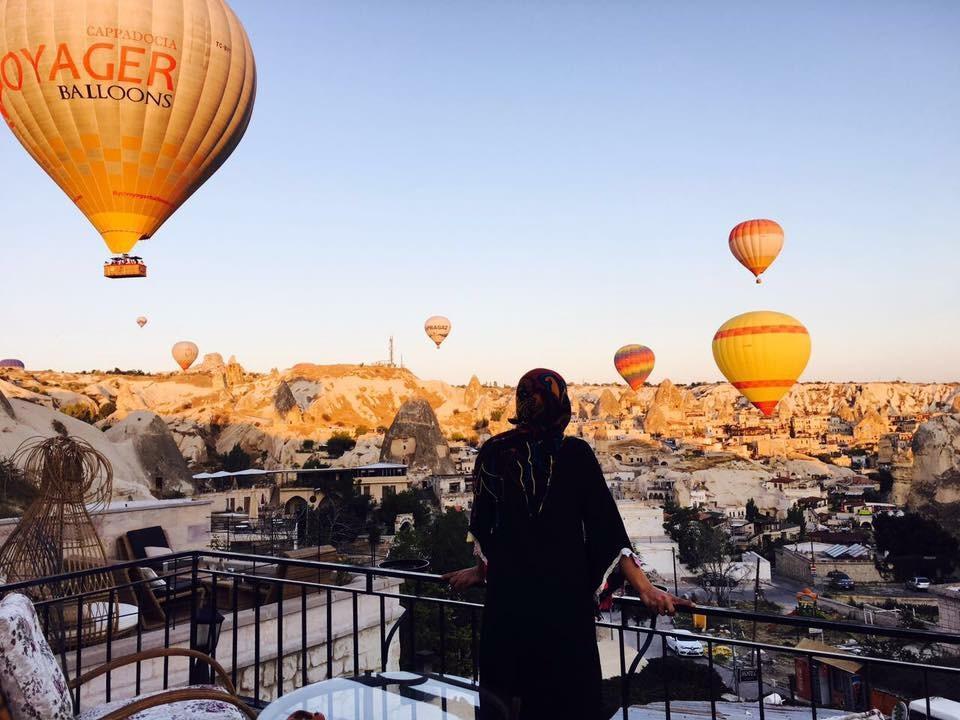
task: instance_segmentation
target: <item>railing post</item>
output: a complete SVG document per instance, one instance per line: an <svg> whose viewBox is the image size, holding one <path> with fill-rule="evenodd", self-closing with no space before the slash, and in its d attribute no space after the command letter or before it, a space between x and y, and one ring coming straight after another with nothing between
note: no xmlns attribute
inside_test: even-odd
<svg viewBox="0 0 960 720"><path fill-rule="evenodd" d="M629 693L630 683L630 676L627 670L625 655L625 629L627 625L627 617L626 608L622 605L619 606L620 616L620 627L618 631L619 643L619 656L621 676L621 704L623 716L623 720L628 720Z"/></svg>

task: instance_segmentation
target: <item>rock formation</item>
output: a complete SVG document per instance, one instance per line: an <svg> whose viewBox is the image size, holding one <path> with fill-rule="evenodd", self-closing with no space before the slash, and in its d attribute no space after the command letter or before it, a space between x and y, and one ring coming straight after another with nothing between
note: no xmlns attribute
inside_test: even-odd
<svg viewBox="0 0 960 720"><path fill-rule="evenodd" d="M15 420L16 418L15 412L12 406L5 396L1 391L0 393L0 411L7 415L11 420Z"/></svg>
<svg viewBox="0 0 960 720"><path fill-rule="evenodd" d="M890 431L889 423L876 409L871 409L866 412L861 420L854 426L853 431L854 439L856 443L872 443L877 441L881 435Z"/></svg>
<svg viewBox="0 0 960 720"><path fill-rule="evenodd" d="M296 399L286 381L281 381L273 397L274 407L281 417L286 417L291 410L298 406Z"/></svg>
<svg viewBox="0 0 960 720"><path fill-rule="evenodd" d="M173 436L162 418L151 412L137 412L129 415L106 431L105 435L111 441L118 444L130 443L141 465L156 481L159 477L162 481L162 495L168 495L174 493L191 493L193 488L191 474Z"/></svg>
<svg viewBox="0 0 960 720"><path fill-rule="evenodd" d="M475 408L480 402L483 390L478 378L475 374L471 378L469 383L464 392L464 399L463 401L467 408Z"/></svg>
<svg viewBox="0 0 960 720"><path fill-rule="evenodd" d="M915 433L912 443L914 461L911 487L908 499L908 507L937 520L943 528L960 537L960 469L960 415L942 415L922 424Z"/></svg>
<svg viewBox="0 0 960 720"><path fill-rule="evenodd" d="M617 400L609 388L604 388L597 403L594 407L593 412L594 417L603 419L608 418L618 418L620 414L620 406Z"/></svg>
<svg viewBox="0 0 960 720"><path fill-rule="evenodd" d="M414 473L451 474L456 470L449 454L449 448L441 430L439 423L429 402L425 399L417 398L404 403L400 408L384 439L380 457L381 461L407 464Z"/></svg>

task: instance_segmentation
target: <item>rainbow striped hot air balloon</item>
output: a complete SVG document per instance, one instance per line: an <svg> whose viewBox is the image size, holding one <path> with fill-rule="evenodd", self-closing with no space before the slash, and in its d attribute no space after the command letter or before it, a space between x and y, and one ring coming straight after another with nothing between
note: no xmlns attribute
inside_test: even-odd
<svg viewBox="0 0 960 720"><path fill-rule="evenodd" d="M789 315L772 311L755 311L736 316L723 324L713 338L712 349L716 364L728 381L745 397L766 416L772 415L778 403L794 384L805 368L810 357L811 343L807 329L797 320Z"/></svg>
<svg viewBox="0 0 960 720"><path fill-rule="evenodd" d="M739 223L731 230L728 241L730 250L737 260L755 276L758 284L762 281L759 276L775 261L783 246L784 234L782 227L776 221L765 219L755 219Z"/></svg>
<svg viewBox="0 0 960 720"><path fill-rule="evenodd" d="M637 344L630 344L622 347L615 353L614 364L618 372L634 391L642 387L654 368L655 358L653 351L648 347Z"/></svg>

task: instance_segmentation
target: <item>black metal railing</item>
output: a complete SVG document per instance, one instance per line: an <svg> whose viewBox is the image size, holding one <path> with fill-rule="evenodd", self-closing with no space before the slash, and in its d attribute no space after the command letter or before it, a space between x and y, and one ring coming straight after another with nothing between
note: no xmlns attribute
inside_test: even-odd
<svg viewBox="0 0 960 720"><path fill-rule="evenodd" d="M33 581L0 586L0 595L19 591L31 596L46 632L68 676L73 677L125 653L184 644L211 653L226 667L234 683L253 705L262 706L293 688L323 679L400 668L478 681L478 646L482 620L482 598L454 597L435 574L213 551L192 551L79 571ZM732 685L754 704L761 720L769 707L763 698L777 692L787 704L804 705L815 720L827 710L863 711L876 707L888 712L897 701L925 700L923 714L932 719L931 696L960 697L960 667L952 666L960 644L960 635L903 628L879 627L805 616L779 615L727 608L701 607L680 614L678 624L687 625L697 615L696 632L647 615L639 600L625 597L596 625L615 639L619 664L615 705L626 719L630 703L660 701L669 720L672 703L692 699L708 700L713 720L722 694ZM191 680L193 673L171 667L170 657L137 664L124 675L108 671L103 686L84 700L78 687L73 698L75 712L89 699L113 700L117 686L134 695ZM832 646L797 647L792 642L812 632L836 645L843 639L864 638L859 656ZM202 626L215 610L224 620L218 644L201 647ZM668 656L676 642L700 643L703 654ZM678 663L706 678L697 688L686 681L696 673L675 671ZM158 578L140 576L141 568L154 568ZM653 662L663 666L654 676Z"/></svg>

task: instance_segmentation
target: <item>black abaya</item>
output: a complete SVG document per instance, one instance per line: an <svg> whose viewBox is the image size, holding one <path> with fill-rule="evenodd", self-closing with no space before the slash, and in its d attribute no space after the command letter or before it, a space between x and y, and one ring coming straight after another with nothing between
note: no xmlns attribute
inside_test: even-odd
<svg viewBox="0 0 960 720"><path fill-rule="evenodd" d="M479 665L481 685L510 704L519 700L521 720L600 717L600 665L595 632L596 592L610 569L615 567L623 549L631 547L623 523L591 448L581 439L513 430L488 440L478 456L475 473L475 496L470 530L487 563L487 593L483 619Z"/></svg>

